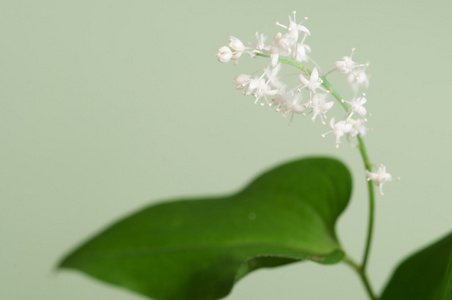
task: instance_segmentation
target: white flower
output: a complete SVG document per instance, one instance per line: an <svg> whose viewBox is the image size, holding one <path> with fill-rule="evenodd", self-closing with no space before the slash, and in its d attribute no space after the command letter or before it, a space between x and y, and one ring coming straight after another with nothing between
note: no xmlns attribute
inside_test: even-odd
<svg viewBox="0 0 452 300"><path fill-rule="evenodd" d="M259 34L257 31L255 34L257 41L256 46L255 44L255 49L258 50L266 52L269 50L269 46L266 46L265 43L266 39L267 41L267 36L263 36L265 35L263 33Z"/></svg>
<svg viewBox="0 0 452 300"><path fill-rule="evenodd" d="M300 74L299 77L300 80L304 87L308 88L311 91L315 93L317 89L321 86L322 82L323 82L319 77L318 71L316 67L315 66L311 73L310 78L309 80Z"/></svg>
<svg viewBox="0 0 452 300"><path fill-rule="evenodd" d="M303 32L309 35L310 35L310 32L305 26L301 25L302 23L301 21L298 25L296 22L296 11L292 11L293 16L293 20L291 16L289 16L289 25L288 27L279 23L278 21L276 24L286 29L287 29L287 33L291 35L291 39L295 40L295 43L298 39L299 32Z"/></svg>
<svg viewBox="0 0 452 300"><path fill-rule="evenodd" d="M279 112L281 107L284 106L291 101L292 101L293 95L295 93L291 92L281 92L277 94L275 98L272 99L272 101L276 107L276 112Z"/></svg>
<svg viewBox="0 0 452 300"><path fill-rule="evenodd" d="M347 119L348 122L354 114L357 114L363 117L366 115L367 111L365 107L363 106L367 101L365 97L364 96L360 96L362 97L354 98L350 101L344 101L347 102L349 105L349 115Z"/></svg>
<svg viewBox="0 0 452 300"><path fill-rule="evenodd" d="M286 52L291 53L292 51L293 45L294 47L297 42L298 38L298 35L296 36L288 32L284 34L283 34L281 38L278 41L278 45L280 48L281 49Z"/></svg>
<svg viewBox="0 0 452 300"><path fill-rule="evenodd" d="M351 73L356 66L356 63L350 58L352 57L344 56L341 61L336 61L335 63L336 69L339 73L343 74L347 74Z"/></svg>
<svg viewBox="0 0 452 300"><path fill-rule="evenodd" d="M249 95L255 92L259 86L259 81L263 79L262 78L254 77L254 78L249 80L247 89L245 90L244 95Z"/></svg>
<svg viewBox="0 0 452 300"><path fill-rule="evenodd" d="M274 67L277 65L278 61L280 55L285 56L286 56L290 55L291 51L291 45L289 48L287 45L287 40L284 40L282 33L278 33L273 39L273 43L269 50L270 51L271 61L271 66Z"/></svg>
<svg viewBox="0 0 452 300"><path fill-rule="evenodd" d="M229 48L236 51L243 51L245 48L244 44L237 38L232 36L231 35L229 39L230 41Z"/></svg>
<svg viewBox="0 0 452 300"><path fill-rule="evenodd" d="M285 105L286 109L285 113L293 112L294 113L300 114L305 112L306 110L306 106L301 104L301 95L302 94L298 93L289 92L285 94L289 94L291 96L286 98L286 102Z"/></svg>
<svg viewBox="0 0 452 300"><path fill-rule="evenodd" d="M297 45L297 49L295 55L295 60L299 62L306 62L310 59L309 58L307 54L311 52L311 48L309 46L302 43L300 43Z"/></svg>
<svg viewBox="0 0 452 300"><path fill-rule="evenodd" d="M273 67L277 65L279 58L279 53L277 52L273 52L275 53L272 53L270 58L271 62L271 66Z"/></svg>
<svg viewBox="0 0 452 300"><path fill-rule="evenodd" d="M366 74L364 69L357 69L359 70L355 70L348 75L348 81L355 92L357 92L360 86L363 88L368 88L369 84L369 80L367 74Z"/></svg>
<svg viewBox="0 0 452 300"><path fill-rule="evenodd" d="M359 134L360 137L364 137L366 135L367 131L367 129L363 120L361 119L356 119L358 120L353 119L349 119L348 122L353 125L352 126L351 130L347 133L350 135L348 136L355 137Z"/></svg>
<svg viewBox="0 0 452 300"><path fill-rule="evenodd" d="M279 91L280 90L273 90L268 86L268 82L266 82L262 77L259 81L258 85L253 94L255 98L255 102L253 103L257 104L260 99L263 98L266 102L268 106L271 106L266 96L272 96L276 95ZM261 103L262 106L265 103Z"/></svg>
<svg viewBox="0 0 452 300"><path fill-rule="evenodd" d="M344 74L348 74L352 72L354 68L355 68L359 65L352 60L355 49L354 47L350 56L344 56L341 61L336 61L335 64L336 68L338 72Z"/></svg>
<svg viewBox="0 0 452 300"><path fill-rule="evenodd" d="M236 89L243 89L250 81L250 75L245 74L241 74L239 75L233 79L233 84L237 85L236 86Z"/></svg>
<svg viewBox="0 0 452 300"><path fill-rule="evenodd" d="M264 50L266 46L265 47L265 42L267 39L267 37L262 33L260 34L256 32L256 40L257 38L256 49L259 50Z"/></svg>
<svg viewBox="0 0 452 300"><path fill-rule="evenodd" d="M271 66L275 67L280 56L288 56L292 54L292 58L295 59L298 55L300 60L303 56L303 51L306 51L306 49L301 49L302 52L299 55L297 52L297 44L300 32L304 32L305 36L310 35L310 32L305 26L301 25L301 21L298 25L296 22L296 13L297 12L293 11L293 19L289 15L289 26L282 25L278 21L276 24L288 30L285 34L279 33L274 38L272 46L270 47L271 61ZM304 38L300 44L303 44ZM304 61L303 59L298 61Z"/></svg>
<svg viewBox="0 0 452 300"><path fill-rule="evenodd" d="M322 124L325 124L324 120L324 116L332 107L334 103L333 101L327 102L326 101L326 96L328 95L322 94L315 94L307 105L307 107L312 109L313 114L312 121L315 121L316 117L319 116L321 120Z"/></svg>
<svg viewBox="0 0 452 300"><path fill-rule="evenodd" d="M233 55L231 59L236 60L238 60L242 54L245 49L245 47L242 42L238 39L232 36L230 36L230 41L229 48L232 50L234 50ZM238 63L237 61L236 64Z"/></svg>
<svg viewBox="0 0 452 300"><path fill-rule="evenodd" d="M276 111L279 112L281 109L281 107L284 107L284 112L282 116L285 117L287 116L286 113L292 113L291 120L290 118L289 126L291 126L292 121L294 113L299 114L303 114L306 110L306 106L300 103L302 97L301 93L295 93L292 91L288 92L279 92L273 100L272 100L275 105L277 105Z"/></svg>
<svg viewBox="0 0 452 300"><path fill-rule="evenodd" d="M303 51L307 51L302 47L300 55L297 50L297 44L299 36L299 32L305 32L305 37L310 34L309 30L306 27L296 23L295 11L293 11L294 17L293 19L289 16L290 23L288 27L277 22L277 26L278 25L288 30L285 34L278 33L273 40L273 44L270 49L271 57L271 65L274 66L277 64L280 55L283 56L288 56L292 54L292 58L296 59L295 58L296 56L303 57ZM303 43L304 39L300 44L301 46Z"/></svg>
<svg viewBox="0 0 452 300"><path fill-rule="evenodd" d="M368 181L372 180L375 184L375 185L379 186L380 194L383 195L382 187L385 182L393 180L392 179L392 175L386 172L386 168L385 166L381 164L378 169L377 172L372 172L366 171L367 179Z"/></svg>
<svg viewBox="0 0 452 300"><path fill-rule="evenodd" d="M255 98L255 99L254 103L257 104L260 99L264 98L266 102L270 107L271 105L266 97L269 96L273 96L280 92L279 90L272 90L269 86L268 84L263 77L265 76L266 72L264 72L260 78L256 77L252 79L249 80L248 86L244 93L244 95L248 95L252 94ZM262 106L265 103L261 103Z"/></svg>
<svg viewBox="0 0 452 300"><path fill-rule="evenodd" d="M324 136L329 133L333 133L336 137L336 148L338 148L340 143L341 143L340 138L345 134L349 132L352 128L352 124L345 121L340 121L336 123L334 117L330 120L330 121L329 125L332 130L324 134L322 134L322 137L326 137Z"/></svg>
<svg viewBox="0 0 452 300"><path fill-rule="evenodd" d="M273 87L276 89L280 90L284 90L286 87L286 85L281 81L279 79L277 75L281 69L281 64L277 64L273 69L268 68L264 71L266 76L268 79L268 83Z"/></svg>
<svg viewBox="0 0 452 300"><path fill-rule="evenodd" d="M232 57L232 52L230 48L226 46L224 46L218 49L216 56L219 62L225 63L229 62Z"/></svg>

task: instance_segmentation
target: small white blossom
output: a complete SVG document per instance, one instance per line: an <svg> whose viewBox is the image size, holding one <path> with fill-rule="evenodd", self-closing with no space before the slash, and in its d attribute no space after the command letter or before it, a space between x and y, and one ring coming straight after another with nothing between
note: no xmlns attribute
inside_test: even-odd
<svg viewBox="0 0 452 300"><path fill-rule="evenodd" d="M269 106L271 106L267 98L267 96L272 96L276 95L279 91L280 90L272 90L269 85L269 84L263 77L265 76L266 72L264 72L260 78L256 77L252 79L249 80L248 86L244 93L244 95L248 95L252 94L255 98L255 99L254 103L257 104L261 98L265 98L264 99ZM262 102L261 105L265 105Z"/></svg>
<svg viewBox="0 0 452 300"><path fill-rule="evenodd" d="M229 48L232 50L234 50L233 55L231 59L236 60L238 60L242 54L245 49L245 47L243 43L238 39L236 37L230 36L230 41ZM238 63L237 61L236 64Z"/></svg>
<svg viewBox="0 0 452 300"><path fill-rule="evenodd" d="M350 119L347 121L351 124L352 124L351 130L348 132L349 136L354 137L356 137L358 134L360 137L364 137L365 136L367 132L367 127L366 129L364 120L360 119L354 120L356 119Z"/></svg>
<svg viewBox="0 0 452 300"><path fill-rule="evenodd" d="M293 112L294 113L301 114L305 112L306 110L306 106L301 104L301 95L302 94L298 93L289 92L285 94L289 94L291 95L290 99L289 97L285 100L287 101L285 105L286 109L285 113Z"/></svg>
<svg viewBox="0 0 452 300"><path fill-rule="evenodd" d="M273 104L276 105L276 112L280 112L281 108L291 101L292 101L293 95L294 95L293 92L279 92L272 100Z"/></svg>
<svg viewBox="0 0 452 300"><path fill-rule="evenodd" d="M361 117L365 117L365 116L367 112L366 108L363 106L367 101L365 97L363 96L355 98L354 98L350 101L344 101L349 104L349 115L347 119L347 121L350 120L353 115L356 114L360 115Z"/></svg>
<svg viewBox="0 0 452 300"><path fill-rule="evenodd" d="M311 48L307 45L302 43L299 43L297 46L297 50L295 56L295 60L299 62L307 62L309 61L309 57L307 54L311 52Z"/></svg>
<svg viewBox="0 0 452 300"><path fill-rule="evenodd" d="M357 69L352 72L348 75L348 81L355 92L357 92L360 86L363 88L367 89L369 85L369 80L365 70L361 69Z"/></svg>
<svg viewBox="0 0 452 300"><path fill-rule="evenodd" d="M265 52L269 50L269 46L266 46L265 43L267 39L267 35L266 37L263 33L259 34L257 31L255 34L257 41L256 46L255 44L255 49L258 50L263 51Z"/></svg>
<svg viewBox="0 0 452 300"><path fill-rule="evenodd" d="M230 41L229 48L236 51L243 51L245 48L244 44L237 38L232 36L231 35L229 39Z"/></svg>
<svg viewBox="0 0 452 300"><path fill-rule="evenodd" d="M247 89L245 90L244 95L249 95L255 92L259 86L261 80L263 80L263 79L258 77L254 77L254 78L249 80Z"/></svg>
<svg viewBox="0 0 452 300"><path fill-rule="evenodd" d="M350 56L344 56L341 61L337 61L335 62L336 70L340 73L345 74L349 74L359 65L352 60L355 49L354 47Z"/></svg>
<svg viewBox="0 0 452 300"><path fill-rule="evenodd" d="M327 95L323 94L315 94L307 105L306 104L307 108L310 108L313 114L312 118L312 121L315 121L316 117L319 116L321 120L322 124L325 124L324 120L324 116L332 107L334 103L333 101L327 102L326 103L326 99Z"/></svg>
<svg viewBox="0 0 452 300"><path fill-rule="evenodd" d="M384 183L392 180L392 175L386 172L386 168L385 166L381 164L378 169L377 172L372 172L366 171L367 179L368 181L372 180L375 184L375 185L379 186L380 194L383 195L382 187Z"/></svg>
<svg viewBox="0 0 452 300"><path fill-rule="evenodd" d="M239 75L233 79L233 84L237 85L236 86L236 89L243 89L250 81L250 75L245 74L241 74Z"/></svg>
<svg viewBox="0 0 452 300"><path fill-rule="evenodd" d="M289 16L289 26L287 26L283 25L278 22L276 24L286 29L287 29L287 33L290 34L295 41L299 39L298 38L299 32L303 32L309 35L310 35L310 32L305 26L301 25L302 23L301 21L298 25L296 22L296 11L292 11L293 16L293 20L291 16Z"/></svg>
<svg viewBox="0 0 452 300"><path fill-rule="evenodd" d="M335 63L336 69L339 73L343 74L347 74L351 73L356 66L357 64L353 61L352 61L351 57L345 56L344 56L341 61L336 61Z"/></svg>
<svg viewBox="0 0 452 300"><path fill-rule="evenodd" d="M289 56L292 51L291 49L292 45L288 46L287 43L289 43L285 39L281 33L278 33L273 40L273 43L269 50L270 51L271 61L271 66L274 67L277 65L278 61L280 55L285 56Z"/></svg>
<svg viewBox="0 0 452 300"><path fill-rule="evenodd" d="M268 83L273 87L276 89L280 90L284 90L286 88L286 84L279 80L278 73L280 72L281 68L281 64L276 65L273 69L268 68L264 71L266 76L268 79Z"/></svg>
<svg viewBox="0 0 452 300"><path fill-rule="evenodd" d="M257 104L260 99L263 98L266 102L268 106L271 106L266 96L273 96L275 95L280 91L276 90L272 90L268 84L264 79L260 79L262 80L259 80L259 84L256 90L253 94L255 98L255 102L253 103ZM260 104L263 105L263 103Z"/></svg>
<svg viewBox="0 0 452 300"><path fill-rule="evenodd" d="M352 124L345 121L340 121L336 123L334 117L330 120L330 121L329 125L332 130L322 135L322 137L326 137L324 136L329 133L333 133L336 137L336 148L338 148L340 143L341 143L340 138L347 133L352 129Z"/></svg>
<svg viewBox="0 0 452 300"><path fill-rule="evenodd" d="M288 30L285 34L279 33L274 38L272 46L270 48L271 62L271 66L275 67L277 63L280 56L289 56L292 54L293 58L297 56L297 44L300 32L304 32L305 36L310 34L309 30L305 26L301 25L301 21L298 25L296 22L296 13L297 12L293 11L293 19L289 15L289 26L282 25L278 21L276 24Z"/></svg>
<svg viewBox="0 0 452 300"><path fill-rule="evenodd" d="M271 66L273 66L273 67L277 65L279 58L279 53L277 52L273 52L275 53L272 53L270 58L271 62Z"/></svg>
<svg viewBox="0 0 452 300"><path fill-rule="evenodd" d="M276 109L278 113L281 109L281 107L284 107L284 112L282 116L285 118L287 113L291 113L291 118L289 124L290 127L291 125L294 113L299 114L304 114L306 110L306 106L301 103L302 96L301 93L295 93L292 91L288 91L290 92L278 93L273 100L274 104L278 105Z"/></svg>
<svg viewBox="0 0 452 300"><path fill-rule="evenodd" d="M310 78L309 80L304 77L304 76L300 74L299 77L300 80L304 87L305 87L311 91L311 92L315 93L316 91L321 85L323 81L320 79L317 68L315 66L311 73Z"/></svg>
<svg viewBox="0 0 452 300"><path fill-rule="evenodd" d="M292 48L296 45L298 39L298 35L295 36L289 32L285 33L284 33L278 41L278 45L283 52L290 53L292 52Z"/></svg>
<svg viewBox="0 0 452 300"><path fill-rule="evenodd" d="M216 56L219 62L225 63L229 62L232 57L232 52L230 48L226 46L224 46L218 49Z"/></svg>

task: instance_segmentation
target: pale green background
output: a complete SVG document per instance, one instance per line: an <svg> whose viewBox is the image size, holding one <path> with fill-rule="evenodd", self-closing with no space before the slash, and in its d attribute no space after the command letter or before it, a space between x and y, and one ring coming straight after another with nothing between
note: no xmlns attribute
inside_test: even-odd
<svg viewBox="0 0 452 300"><path fill-rule="evenodd" d="M414 249L438 238L452 228L450 115L452 107L451 86L452 55L450 1L158 1L1 1L0 5L0 135L1 139L0 216L0 299L86 300L143 299L137 295L99 283L74 272L55 272L53 268L64 253L115 219L155 201L179 196L220 194L240 188L260 171L292 158L319 153L339 157L350 166L355 178L354 197L348 210L340 220L338 230L344 246L355 257L361 257L367 211L361 163L357 151L345 144L338 150L334 148L333 137L319 138L328 129L299 116L290 129L285 119L254 104L234 89L231 80L237 74L251 71L247 56L238 67L217 63L215 51L227 42L230 34L254 42L254 31L276 34L275 20L288 24L287 16L294 8L301 16L310 16L307 25L313 34L307 42L313 49L312 56L325 68L357 46L355 59L370 62L371 85L368 91L368 109L372 114L368 125L375 129L366 138L371 158L376 164L385 163L392 175L402 177L402 181L386 184L384 197L378 197L375 238L369 269L374 286L379 290L397 261ZM228 299L365 299L364 292L357 277L345 266L323 267L308 262L268 271L258 271L239 282ZM343 78L333 73L331 82L340 82Z"/></svg>

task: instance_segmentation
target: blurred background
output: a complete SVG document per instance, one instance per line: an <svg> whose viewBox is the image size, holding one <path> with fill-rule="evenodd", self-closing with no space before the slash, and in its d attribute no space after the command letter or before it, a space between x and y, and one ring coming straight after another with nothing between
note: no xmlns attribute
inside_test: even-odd
<svg viewBox="0 0 452 300"><path fill-rule="evenodd" d="M271 38L280 30L274 21L287 24L290 11L297 10L299 18L309 16L305 24L313 35L305 42L312 47L311 56L326 70L356 46L355 60L359 62L370 61L371 84L367 91L370 133L365 137L370 157L375 164L383 163L394 177L400 176L403 180L385 185L385 196L377 198L376 231L368 270L375 289L380 291L398 261L416 249L439 238L452 229L452 203L450 196L451 143L450 118L452 103L449 88L452 77L450 1L336 1L209 1L205 0L185 1L38 1L2 0L0 7L0 299L88 300L145 299L140 296L90 279L79 273L68 271L57 272L54 267L65 253L113 221L151 203L182 196L217 195L236 191L262 171L288 160L307 155L325 155L337 157L349 165L355 180L353 199L338 224L338 233L344 247L354 258L361 259L367 220L367 204L363 168L358 152L346 142L335 150L333 136L319 137L329 129L297 115L292 127L278 114L253 104L253 99L235 90L231 80L238 74L251 72L267 63L244 56L237 67L216 62L215 54L219 46L227 45L230 34L254 43L254 32L263 32ZM227 298L232 300L257 299L365 299L365 293L356 275L344 265L324 266L304 262L272 270L260 270L241 280ZM333 73L328 79L347 95L344 77Z"/></svg>

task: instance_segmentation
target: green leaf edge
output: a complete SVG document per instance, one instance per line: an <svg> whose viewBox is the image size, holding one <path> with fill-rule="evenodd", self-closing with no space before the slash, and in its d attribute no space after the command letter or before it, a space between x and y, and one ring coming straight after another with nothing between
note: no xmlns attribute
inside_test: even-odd
<svg viewBox="0 0 452 300"><path fill-rule="evenodd" d="M245 259L236 270L233 282L229 289L221 298L225 297L233 290L235 283L256 269L277 267L292 263L308 260L317 263L328 265L339 263L345 258L345 254L333 228L332 236L337 242L340 249L323 255L322 257L311 255L289 256L283 256L272 254L262 254ZM94 235L74 250L70 251L57 265L57 269L72 269L89 276L97 281L111 285L117 288L125 288L131 291L138 293L143 296L148 297L148 295L142 293L132 286L122 285L99 278L76 267L72 266L69 262L73 254L75 253L86 244L123 220L135 215L143 209L139 209L119 219L118 221L111 224L105 229ZM348 175L350 186L347 202L336 218L335 223L347 207L351 197L352 185L352 180L350 172L346 165L339 160L329 157L320 157L314 156L290 161L266 170L252 180L242 189L235 193L231 193L228 197L231 197L241 193L252 185L265 174L283 166L296 162L308 160L330 160L341 165ZM256 261L263 258L267 258L279 261L278 262L261 264L256 266ZM165 199L164 201L154 203L150 206L146 206L144 209L153 207L168 203ZM192 199L183 199L169 202L190 201Z"/></svg>
<svg viewBox="0 0 452 300"><path fill-rule="evenodd" d="M412 254L402 261L396 268L387 283L382 293L380 300L412 299L421 300L452 300L452 231L450 233L432 244ZM441 250L446 252L445 256L437 255L436 256L445 264L443 281L437 284L437 286L430 286L430 291L415 289L420 287L414 281L409 281L408 283L405 275L408 268L408 271L413 264L418 264L417 259L424 257L435 256L435 252L440 252L442 255ZM423 274L424 278L431 274ZM410 272L410 276L416 273ZM403 289L399 287L404 284ZM414 286L414 290L410 288ZM411 298L415 295L416 298ZM426 263L422 261L421 263Z"/></svg>

